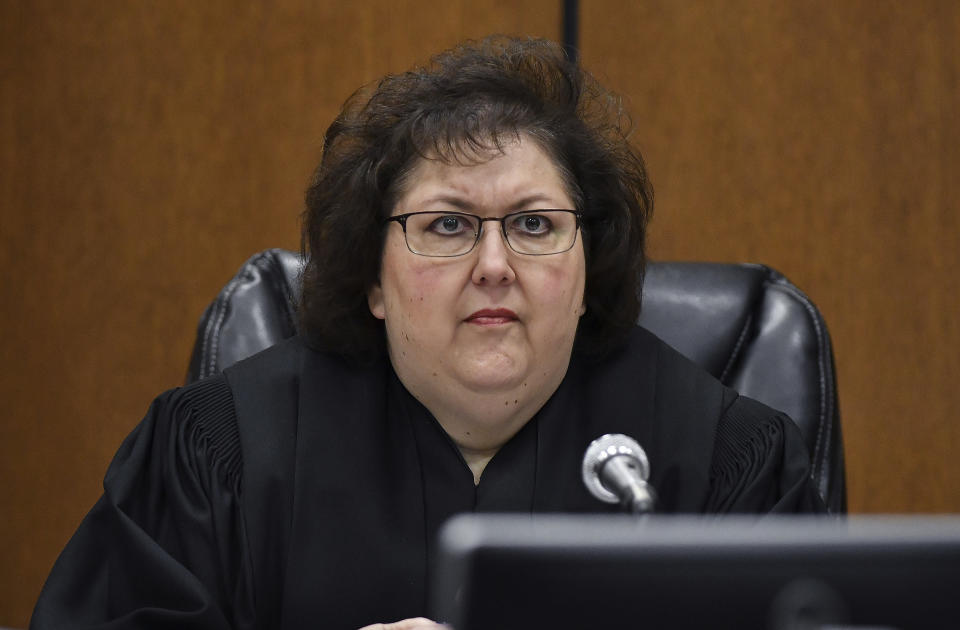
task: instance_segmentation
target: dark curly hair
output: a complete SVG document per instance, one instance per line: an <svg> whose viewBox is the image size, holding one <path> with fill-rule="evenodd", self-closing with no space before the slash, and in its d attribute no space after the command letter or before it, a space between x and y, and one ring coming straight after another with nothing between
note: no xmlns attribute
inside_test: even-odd
<svg viewBox="0 0 960 630"><path fill-rule="evenodd" d="M435 57L430 65L397 75L390 75L352 95L326 133L322 158L306 197L301 246L306 260L300 314L300 332L310 346L363 362L379 355L385 347L384 325L369 312L366 291L378 281L385 232L382 220L390 215L408 172L425 156L453 163L469 163L485 159L522 134L533 138L554 161L582 217L586 261L585 314L579 323L575 351L600 357L619 342L637 322L645 263L645 231L653 206L653 195L641 155L628 144L629 123L618 98L566 57L559 45L549 41L495 36L478 42L468 42Z"/></svg>

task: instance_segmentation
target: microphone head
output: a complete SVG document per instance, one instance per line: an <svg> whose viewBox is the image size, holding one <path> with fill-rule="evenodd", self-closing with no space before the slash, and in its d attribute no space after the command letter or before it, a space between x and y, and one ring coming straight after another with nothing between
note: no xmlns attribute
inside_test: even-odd
<svg viewBox="0 0 960 630"><path fill-rule="evenodd" d="M620 498L604 486L600 478L600 472L610 459L617 456L625 456L630 458L636 465L642 479L646 481L649 476L649 464L646 454L637 442L628 436L621 434L606 434L592 441L584 455L582 467L582 475L583 481L588 490L595 498L608 503L620 503Z"/></svg>

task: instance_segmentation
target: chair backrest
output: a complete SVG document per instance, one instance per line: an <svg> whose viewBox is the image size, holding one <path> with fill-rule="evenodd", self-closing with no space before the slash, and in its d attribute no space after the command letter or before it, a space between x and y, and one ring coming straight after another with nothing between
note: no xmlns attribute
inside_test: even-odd
<svg viewBox="0 0 960 630"><path fill-rule="evenodd" d="M643 292L643 307L639 322L731 388L789 414L802 432L812 459L812 476L822 497L834 513L845 513L846 505L842 439L831 342L824 320L813 303L781 274L763 265L707 263L653 263L649 264ZM250 258L207 308L200 320L187 378L188 383L216 373L235 362L296 334L296 314L302 262L297 253L271 248Z"/></svg>

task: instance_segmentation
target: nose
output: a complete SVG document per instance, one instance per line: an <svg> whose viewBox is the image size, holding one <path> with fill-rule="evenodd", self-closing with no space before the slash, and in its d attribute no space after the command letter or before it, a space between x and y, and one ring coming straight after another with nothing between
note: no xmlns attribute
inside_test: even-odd
<svg viewBox="0 0 960 630"><path fill-rule="evenodd" d="M472 275L472 279L475 284L489 286L507 285L515 281L515 274L510 261L510 250L497 223L493 223L484 229L479 242L476 246L477 258Z"/></svg>

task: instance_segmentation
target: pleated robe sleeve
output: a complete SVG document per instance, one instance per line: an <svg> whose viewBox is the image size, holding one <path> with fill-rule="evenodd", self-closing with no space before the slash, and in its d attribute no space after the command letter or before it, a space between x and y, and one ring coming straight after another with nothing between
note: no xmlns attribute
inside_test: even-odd
<svg viewBox="0 0 960 630"><path fill-rule="evenodd" d="M810 460L802 437L794 422L787 416L751 399L734 394L735 399L726 409L717 426L710 476L710 491L705 513L825 513L826 508L810 476Z"/></svg>
<svg viewBox="0 0 960 630"><path fill-rule="evenodd" d="M231 392L222 378L217 377L160 396L119 450L105 475L104 492L59 557L42 591L31 621L31 628L199 628L212 629L253 627L252 579L240 503L241 483L241 454Z"/></svg>

